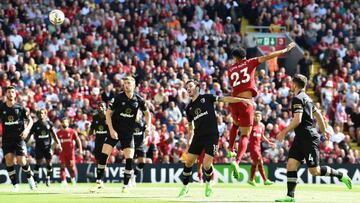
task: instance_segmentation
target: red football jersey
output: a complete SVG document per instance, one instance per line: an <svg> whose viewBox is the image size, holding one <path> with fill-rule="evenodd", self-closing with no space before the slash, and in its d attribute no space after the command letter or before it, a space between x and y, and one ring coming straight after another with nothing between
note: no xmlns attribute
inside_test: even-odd
<svg viewBox="0 0 360 203"><path fill-rule="evenodd" d="M74 153L74 141L75 141L77 137L77 132L73 129L69 128L66 130L59 130L57 133L59 139L61 144L62 149L63 149L61 153L70 154L70 153Z"/></svg>
<svg viewBox="0 0 360 203"><path fill-rule="evenodd" d="M250 136L249 145L250 148L261 148L260 143L261 145L262 138L263 134L264 136L265 126L261 123L258 124L253 126L252 129Z"/></svg>
<svg viewBox="0 0 360 203"><path fill-rule="evenodd" d="M228 68L228 75L230 83L230 85L232 88L232 96L236 96L240 93L248 90L252 92L253 97L256 97L258 93L255 84L255 68L260 64L257 57L249 59L239 61L239 62L232 65Z"/></svg>

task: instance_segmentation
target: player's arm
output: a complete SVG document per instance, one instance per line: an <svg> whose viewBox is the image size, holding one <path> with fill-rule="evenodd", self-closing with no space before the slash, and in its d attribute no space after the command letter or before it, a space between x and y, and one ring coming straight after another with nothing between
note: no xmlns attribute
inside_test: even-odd
<svg viewBox="0 0 360 203"><path fill-rule="evenodd" d="M146 124L146 126L145 130L149 132L150 132L151 128L151 114L147 106L148 106L145 102L144 105L142 108Z"/></svg>
<svg viewBox="0 0 360 203"><path fill-rule="evenodd" d="M262 139L267 143L271 145L275 145L275 143L270 141L264 134L263 132L262 137Z"/></svg>
<svg viewBox="0 0 360 203"><path fill-rule="evenodd" d="M34 131L33 127L32 127L28 135L28 136L23 140L27 143L31 137L34 133Z"/></svg>
<svg viewBox="0 0 360 203"><path fill-rule="evenodd" d="M116 131L114 129L112 124L112 120L111 116L117 104L117 102L114 97L110 102L109 107L109 109L108 107L105 114L106 120L106 122L108 126L110 132L111 138L116 139L118 139L118 135Z"/></svg>
<svg viewBox="0 0 360 203"><path fill-rule="evenodd" d="M81 154L83 154L82 145L80 138L78 135L78 134L75 130L74 132L75 140L79 148L80 155Z"/></svg>
<svg viewBox="0 0 360 203"><path fill-rule="evenodd" d="M317 108L313 113L319 125L321 133L323 133L325 135L326 139L329 139L330 138L330 134L326 131L327 127L327 123L326 123L324 118L321 113Z"/></svg>
<svg viewBox="0 0 360 203"><path fill-rule="evenodd" d="M193 122L189 122L188 127L188 144L187 142L188 147L189 147L193 137L193 128L194 130Z"/></svg>
<svg viewBox="0 0 360 203"><path fill-rule="evenodd" d="M62 151L62 149L60 141L56 132L53 126L51 126L50 133L55 142L56 143L59 150Z"/></svg>
<svg viewBox="0 0 360 203"><path fill-rule="evenodd" d="M218 100L216 101L230 103L235 103L242 102L249 105L252 105L252 101L249 99L234 97L230 96L227 96L223 97L218 97Z"/></svg>
<svg viewBox="0 0 360 203"><path fill-rule="evenodd" d="M293 119L292 119L290 124L282 131L277 135L277 139L281 141L282 140L284 139L286 135L297 127L301 122L302 118L302 114L304 113L301 112L297 112L299 113L295 113Z"/></svg>
<svg viewBox="0 0 360 203"><path fill-rule="evenodd" d="M281 50L268 53L267 55L258 57L259 64L260 63L262 63L266 61L279 56L288 52L296 46L297 45L293 42L291 42L286 48Z"/></svg>
<svg viewBox="0 0 360 203"><path fill-rule="evenodd" d="M27 138L33 125L33 119L31 117L29 112L27 112L24 108L25 121L28 121L26 122L25 123L25 128L21 135L22 138L25 139Z"/></svg>

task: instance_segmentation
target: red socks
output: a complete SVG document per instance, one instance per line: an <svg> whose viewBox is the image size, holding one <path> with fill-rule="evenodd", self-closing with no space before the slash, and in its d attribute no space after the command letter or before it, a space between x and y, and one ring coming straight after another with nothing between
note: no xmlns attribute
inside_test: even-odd
<svg viewBox="0 0 360 203"><path fill-rule="evenodd" d="M232 151L235 143L236 138L238 131L239 126L237 126L233 124L232 125L230 129L229 138L229 150Z"/></svg>
<svg viewBox="0 0 360 203"><path fill-rule="evenodd" d="M236 160L238 164L242 161L241 160L247 149L249 139L248 136L244 135L242 135L240 140L239 142L237 155Z"/></svg>

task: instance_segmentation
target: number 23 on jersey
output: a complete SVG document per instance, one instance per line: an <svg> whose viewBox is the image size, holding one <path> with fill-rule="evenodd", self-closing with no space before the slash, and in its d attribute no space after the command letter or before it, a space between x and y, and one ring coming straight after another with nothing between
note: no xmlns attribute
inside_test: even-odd
<svg viewBox="0 0 360 203"><path fill-rule="evenodd" d="M249 73L248 72L248 68L243 68L245 69L242 69L238 72L233 72L230 76L230 78L233 82L232 87L235 87L241 84L243 84L249 82L251 77Z"/></svg>

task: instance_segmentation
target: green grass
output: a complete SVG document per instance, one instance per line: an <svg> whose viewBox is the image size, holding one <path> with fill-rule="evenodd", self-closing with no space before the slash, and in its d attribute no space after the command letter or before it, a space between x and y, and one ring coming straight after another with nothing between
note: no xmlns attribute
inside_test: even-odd
<svg viewBox="0 0 360 203"><path fill-rule="evenodd" d="M74 202L79 203L84 202L88 203L97 202L127 202L131 203L140 202L191 202L273 202L275 198L280 198L284 196L286 191L286 184L277 184L269 186L258 185L256 188L246 184L224 184L220 183L215 185L213 195L209 198L204 197L204 190L205 186L198 183L194 183L190 184L190 188L188 196L181 199L177 198L178 193L182 184L138 184L136 188L131 188L131 193L127 194L121 194L121 188L122 184L114 183L106 183L104 189L100 193L90 194L89 190L94 184L78 184L77 188L67 187L61 187L60 184L54 184L48 189L44 184L40 184L36 191L30 191L27 184L20 185L20 193L11 193L12 185L8 184L4 184L0 185L0 203L14 203L18 202L25 203L39 203L44 202L48 203L57 202L71 203ZM355 185L352 190L347 190L344 185L321 185L299 184L297 187L296 198L297 202L324 202L328 203L332 202L336 203L343 202L353 203L360 202L360 185Z"/></svg>

